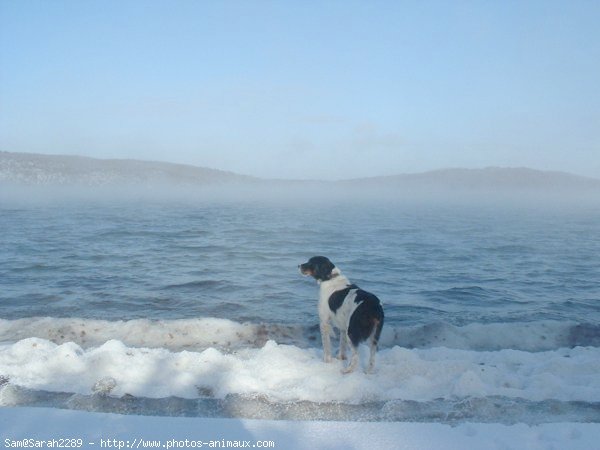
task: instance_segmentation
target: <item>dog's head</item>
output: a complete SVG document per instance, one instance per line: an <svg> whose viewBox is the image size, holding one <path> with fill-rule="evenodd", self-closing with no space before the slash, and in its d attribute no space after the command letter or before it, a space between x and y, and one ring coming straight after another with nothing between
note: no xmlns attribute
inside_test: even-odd
<svg viewBox="0 0 600 450"><path fill-rule="evenodd" d="M308 260L308 262L299 265L300 272L304 275L314 277L318 282L330 280L334 276L336 267L329 259L323 256L314 256Z"/></svg>

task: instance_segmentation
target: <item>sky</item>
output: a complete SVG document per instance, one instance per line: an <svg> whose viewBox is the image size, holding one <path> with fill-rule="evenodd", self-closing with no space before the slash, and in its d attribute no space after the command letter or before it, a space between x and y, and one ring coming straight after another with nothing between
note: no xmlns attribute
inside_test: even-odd
<svg viewBox="0 0 600 450"><path fill-rule="evenodd" d="M246 0L242 1L135 1L131 0L65 1L0 0L0 147L2 151L79 155L103 158L131 158L185 163L267 178L310 179L338 179L419 172L451 167L478 168L492 166L561 170L600 179L600 1L554 1L295 1Z"/></svg>

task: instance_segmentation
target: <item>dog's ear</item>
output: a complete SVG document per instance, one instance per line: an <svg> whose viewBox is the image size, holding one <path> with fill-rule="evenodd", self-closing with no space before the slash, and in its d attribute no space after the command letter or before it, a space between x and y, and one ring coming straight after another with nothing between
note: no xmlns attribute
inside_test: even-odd
<svg viewBox="0 0 600 450"><path fill-rule="evenodd" d="M325 281L331 279L333 269L335 268L335 265L325 258L316 264L315 263L314 272L314 277L318 280Z"/></svg>

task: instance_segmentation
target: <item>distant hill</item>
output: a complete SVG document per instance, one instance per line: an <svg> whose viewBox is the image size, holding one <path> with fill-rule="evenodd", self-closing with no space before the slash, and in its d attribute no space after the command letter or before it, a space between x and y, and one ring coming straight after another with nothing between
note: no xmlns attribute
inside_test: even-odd
<svg viewBox="0 0 600 450"><path fill-rule="evenodd" d="M211 186L250 185L276 192L279 188L308 189L322 193L329 189L360 191L381 188L392 191L401 190L405 192L502 192L521 191L554 192L558 191L571 192L582 190L600 194L600 180L561 172L542 171L524 168L446 169L421 173L345 180L336 182L289 180L269 180L218 170L179 164L133 160L102 159L74 156L0 152L0 183L5 183L35 186L67 186L71 185L94 186L118 186L122 185L139 186L169 185L180 186Z"/></svg>
<svg viewBox="0 0 600 450"><path fill-rule="evenodd" d="M397 187L436 190L443 189L472 191L487 190L505 191L510 190L538 190L542 191L571 190L593 190L600 189L600 179L584 177L564 172L550 171L543 171L526 168L510 168L490 167L482 169L444 169L415 174L408 174L347 180L339 183L355 186L370 187Z"/></svg>
<svg viewBox="0 0 600 450"><path fill-rule="evenodd" d="M255 183L258 179L229 172L180 164L134 160L102 159L74 156L0 152L0 182L6 182L30 185L74 185L94 186L117 185L151 185L155 184L194 185L245 183Z"/></svg>

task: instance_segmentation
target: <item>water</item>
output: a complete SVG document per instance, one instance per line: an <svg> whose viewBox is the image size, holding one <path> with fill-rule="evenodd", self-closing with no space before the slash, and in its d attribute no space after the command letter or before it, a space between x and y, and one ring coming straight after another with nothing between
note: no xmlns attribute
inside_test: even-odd
<svg viewBox="0 0 600 450"><path fill-rule="evenodd" d="M600 289L600 215L462 208L373 205L367 208L344 204L337 206L296 206L248 204L121 204L70 205L1 210L0 315L9 319L40 316L115 319L171 319L207 317L266 323L305 324L315 322L316 284L300 276L296 266L316 254L324 254L334 261L352 281L377 294L386 305L386 323L408 325L442 322L460 326L475 323L558 320L598 324Z"/></svg>
<svg viewBox="0 0 600 450"><path fill-rule="evenodd" d="M3 404L34 404L73 408L73 404L102 405L102 410L130 412L168 414L267 417L259 411L285 409L291 417L366 420L421 420L460 408L465 418L494 421L493 402L505 406L519 400L523 416L537 410L533 423L541 420L538 406L563 402L555 418L600 422L600 388L569 373L557 378L556 389L561 395L543 394L526 385L527 373L521 375L518 395L502 388L512 374L506 351L527 352L532 368L536 352L552 354L577 347L593 350L582 360L586 370L594 370L600 344L600 209L561 208L402 202L354 202L164 201L98 201L24 204L0 203L0 334L6 358L0 357L0 375L5 376ZM389 394L373 393L371 398L352 393L346 397L298 389L299 394L279 398L278 392L261 387L226 387L199 371L183 390L138 385L96 400L90 386L120 364L114 348L104 350L116 361L90 362L94 351L111 341L130 349L147 348L176 358L183 351L198 355L216 351L223 358L240 358L235 364L252 364L263 355L267 364L278 364L290 352L320 363L320 343L316 310L317 284L299 274L297 266L313 255L327 255L352 281L382 299L386 316L381 353L381 377L397 377L395 348L420 349L419 359L433 363L438 348L468 352L469 365L448 379L446 400L415 396ZM45 365L37 382L24 376L25 368L40 362L40 347L53 357L68 353L93 373L87 385L71 386L56 380L67 374ZM499 379L466 380L460 377L478 365L471 355L494 354L490 366L507 364ZM436 383L430 367L420 375L423 383ZM407 373L397 383L416 382L415 373ZM277 371L263 383L280 380ZM297 389L302 377L294 379L290 387ZM554 420L549 406L544 420ZM579 371L583 366L569 366L564 370ZM571 382L582 390L573 395ZM265 347L266 342L276 342L280 347ZM254 407L232 408L249 402ZM111 375L120 387L119 373ZM555 376L552 368L540 373ZM186 376L183 369L173 376ZM445 363L444 355L434 363Z"/></svg>

